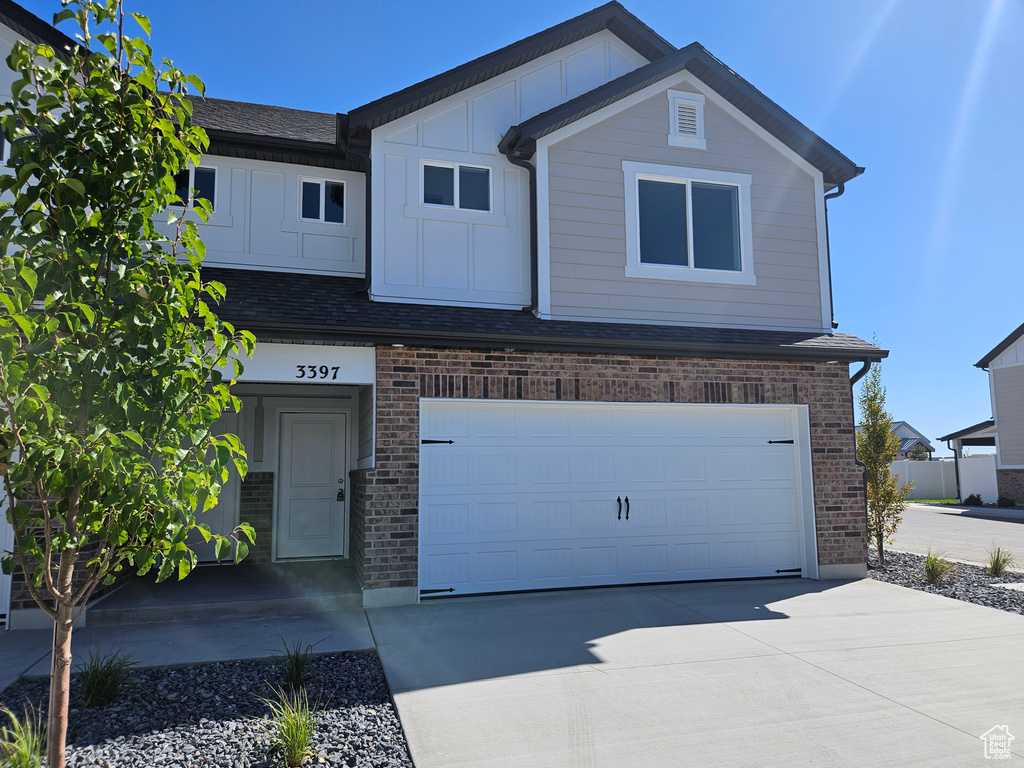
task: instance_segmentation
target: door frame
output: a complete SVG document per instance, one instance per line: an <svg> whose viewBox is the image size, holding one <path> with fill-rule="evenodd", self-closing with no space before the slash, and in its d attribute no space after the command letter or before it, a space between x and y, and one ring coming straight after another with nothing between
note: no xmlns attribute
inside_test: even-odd
<svg viewBox="0 0 1024 768"><path fill-rule="evenodd" d="M523 405L548 407L607 406L628 407L727 409L783 409L788 410L797 442L795 446L796 468L796 487L799 506L798 527L802 559L802 577L817 580L819 576L817 541L817 523L813 476L814 468L811 444L809 404L769 404L695 403L533 400L519 399L447 398L430 398L420 397L417 408L417 438L419 442L417 461L420 473L417 482L417 580L420 572L422 545L422 531L423 487L422 470L424 466L422 451L424 406L434 403L461 404L471 407L497 407ZM417 584L417 603L421 600Z"/></svg>
<svg viewBox="0 0 1024 768"><path fill-rule="evenodd" d="M277 524L280 507L281 485L281 463L282 453L280 447L283 434L281 416L285 413L308 414L334 414L341 413L346 415L346 479L355 465L355 457L357 452L358 430L354 428L354 421L358 416L352 404L343 404L332 398L284 397L265 397L263 401L266 425L272 429L273 439L265 443L264 454L265 462L268 447L272 448L274 454L271 460L275 475L271 522L271 562L278 562L277 549ZM350 557L351 527L350 503L351 499L350 485L346 482L346 497L344 509L344 544L342 558ZM314 559L333 559L329 558L309 558ZM296 559L289 558L290 563Z"/></svg>

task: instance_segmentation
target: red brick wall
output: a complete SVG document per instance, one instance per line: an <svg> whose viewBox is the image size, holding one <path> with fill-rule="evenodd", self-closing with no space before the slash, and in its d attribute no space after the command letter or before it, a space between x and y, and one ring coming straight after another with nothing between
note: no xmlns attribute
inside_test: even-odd
<svg viewBox="0 0 1024 768"><path fill-rule="evenodd" d="M1024 469L996 469L998 494L1009 498L1016 502L1018 506L1024 505Z"/></svg>
<svg viewBox="0 0 1024 768"><path fill-rule="evenodd" d="M864 564L867 548L862 476L856 462L848 366L841 364L659 357L591 355L539 352L517 353L377 347L376 469L352 473L352 554L365 588L411 587L417 584L418 408L420 397L626 402L807 404L809 411L820 565Z"/></svg>

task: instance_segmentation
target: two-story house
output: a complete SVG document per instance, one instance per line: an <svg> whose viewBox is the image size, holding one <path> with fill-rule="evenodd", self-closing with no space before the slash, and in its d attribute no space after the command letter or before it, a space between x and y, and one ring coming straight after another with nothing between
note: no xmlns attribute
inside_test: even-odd
<svg viewBox="0 0 1024 768"><path fill-rule="evenodd" d="M949 445L958 461L963 447L976 446L996 446L996 485L999 497L1010 500L1018 505L1024 504L1024 324L1016 328L974 365L988 373L992 418L982 422L938 438ZM958 475L958 495L969 493L972 489L960 487Z"/></svg>
<svg viewBox="0 0 1024 768"><path fill-rule="evenodd" d="M678 49L614 2L346 113L330 114L213 99L195 101L195 117L212 138L209 153L185 181L213 202L214 213L201 230L208 247L204 273L229 288L220 315L257 335L257 349L237 387L245 408L222 421L248 448L250 474L232 483L206 521L225 532L241 519L257 526L253 562L350 557L362 583L365 605L415 603L420 597L689 580L800 575L810 578L858 577L865 574L866 538L862 474L856 463L849 364L877 361L887 353L853 336L834 332L825 205L863 170L696 43Z"/></svg>

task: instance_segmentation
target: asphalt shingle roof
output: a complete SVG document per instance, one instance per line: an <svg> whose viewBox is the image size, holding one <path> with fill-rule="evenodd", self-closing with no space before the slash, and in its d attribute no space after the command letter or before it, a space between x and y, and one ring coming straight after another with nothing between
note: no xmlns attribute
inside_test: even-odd
<svg viewBox="0 0 1024 768"><path fill-rule="evenodd" d="M195 123L206 129L248 135L329 144L336 144L337 116L332 113L324 113L221 99L196 97L192 99Z"/></svg>
<svg viewBox="0 0 1024 768"><path fill-rule="evenodd" d="M216 310L224 318L263 337L374 343L397 343L476 348L505 348L675 355L857 361L883 359L888 353L850 334L572 321L542 320L520 310L495 309L370 301L362 292L364 281L356 278L217 268L205 268L203 277L221 282L228 288L227 298Z"/></svg>

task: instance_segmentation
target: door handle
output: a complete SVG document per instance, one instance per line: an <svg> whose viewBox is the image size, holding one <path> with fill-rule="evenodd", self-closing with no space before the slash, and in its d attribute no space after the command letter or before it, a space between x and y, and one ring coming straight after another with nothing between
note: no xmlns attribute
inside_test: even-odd
<svg viewBox="0 0 1024 768"><path fill-rule="evenodd" d="M626 511L626 516L625 518L628 522L629 518L630 505L629 501L628 496L625 497Z"/></svg>
<svg viewBox="0 0 1024 768"><path fill-rule="evenodd" d="M621 520L622 514L622 500L621 496L617 498L618 508L618 515L617 519Z"/></svg>
<svg viewBox="0 0 1024 768"><path fill-rule="evenodd" d="M339 488L337 493L337 497L336 500L340 502L345 500L345 496L344 489Z"/></svg>

